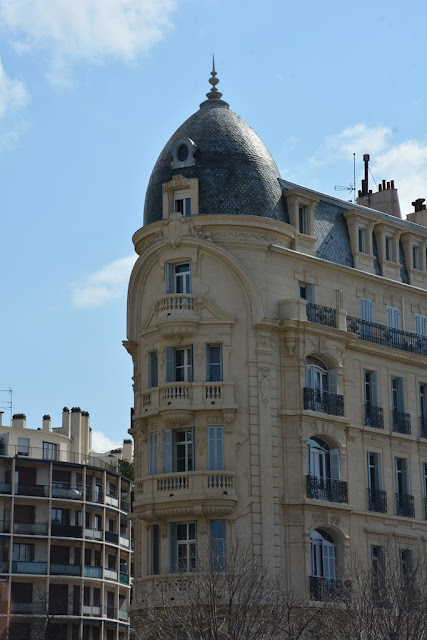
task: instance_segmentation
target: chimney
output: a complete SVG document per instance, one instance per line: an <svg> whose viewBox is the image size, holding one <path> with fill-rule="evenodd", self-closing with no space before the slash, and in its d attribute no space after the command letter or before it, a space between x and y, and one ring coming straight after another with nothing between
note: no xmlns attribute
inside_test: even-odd
<svg viewBox="0 0 427 640"><path fill-rule="evenodd" d="M22 413L16 413L18 414L13 414L12 419L12 427L15 428L22 428L22 429L26 428L26 415Z"/></svg>
<svg viewBox="0 0 427 640"><path fill-rule="evenodd" d="M44 416L43 414L42 426L42 430L46 432L50 432L51 430L51 419L50 415L46 414Z"/></svg>
<svg viewBox="0 0 427 640"><path fill-rule="evenodd" d="M81 411L81 453L84 455L88 455L90 450L90 435L89 412L85 411Z"/></svg>
<svg viewBox="0 0 427 640"><path fill-rule="evenodd" d="M81 411L80 407L73 407L71 410L71 431L70 435L72 440L74 441L73 446L73 451L79 455L82 451L82 436Z"/></svg>
<svg viewBox="0 0 427 640"><path fill-rule="evenodd" d="M0 411L0 428L2 425L2 420L4 412L2 411Z"/></svg>
<svg viewBox="0 0 427 640"><path fill-rule="evenodd" d="M123 441L122 454L122 459L132 463L133 460L133 443L132 439L124 439Z"/></svg>
<svg viewBox="0 0 427 640"><path fill-rule="evenodd" d="M68 406L63 408L62 417L62 422L61 433L69 437L70 433L70 418Z"/></svg>
<svg viewBox="0 0 427 640"><path fill-rule="evenodd" d="M363 157L364 163L364 178L362 181L362 189L358 191L357 204L373 209L377 210L400 219L401 215L398 193L393 180L389 181L383 180L378 186L378 191L373 193L368 184L368 173L369 169L368 164L370 156L366 153Z"/></svg>
<svg viewBox="0 0 427 640"><path fill-rule="evenodd" d="M412 202L412 206L414 206L414 211L407 215L407 220L419 225L427 227L427 212L425 203L425 198L419 198Z"/></svg>

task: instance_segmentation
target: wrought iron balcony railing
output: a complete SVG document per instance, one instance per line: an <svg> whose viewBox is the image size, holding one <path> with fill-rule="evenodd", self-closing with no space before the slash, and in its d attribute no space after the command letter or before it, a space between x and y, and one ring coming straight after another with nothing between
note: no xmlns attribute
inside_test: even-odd
<svg viewBox="0 0 427 640"><path fill-rule="evenodd" d="M306 475L307 487L307 497L312 499L325 500L330 502L343 503L348 503L348 487L347 482L328 478L321 478L310 475Z"/></svg>
<svg viewBox="0 0 427 640"><path fill-rule="evenodd" d="M395 432L408 435L411 434L411 425L410 414L393 409L391 413L392 423L392 430Z"/></svg>
<svg viewBox="0 0 427 640"><path fill-rule="evenodd" d="M332 327L336 327L336 310L325 306L319 305L312 303L307 303L307 320L310 322L315 323L326 326Z"/></svg>
<svg viewBox="0 0 427 640"><path fill-rule="evenodd" d="M427 338L418 334L413 333L390 327L351 316L347 316L347 330L356 335L361 339L370 342L425 356L427 355Z"/></svg>
<svg viewBox="0 0 427 640"><path fill-rule="evenodd" d="M368 507L369 511L381 513L387 513L387 495L386 491L376 489L368 488Z"/></svg>
<svg viewBox="0 0 427 640"><path fill-rule="evenodd" d="M401 516L415 518L414 498L412 495L396 493L396 503L397 515Z"/></svg>
<svg viewBox="0 0 427 640"><path fill-rule="evenodd" d="M384 425L383 408L381 407L374 406L370 404L364 404L365 412L365 425L371 427L380 429L384 429Z"/></svg>
<svg viewBox="0 0 427 640"><path fill-rule="evenodd" d="M344 397L341 395L324 391L320 391L316 389L305 387L304 390L304 409L315 411L332 415L340 416L344 416Z"/></svg>
<svg viewBox="0 0 427 640"><path fill-rule="evenodd" d="M310 599L318 601L339 601L343 599L346 593L351 587L350 582L334 578L330 578L314 576L310 576Z"/></svg>

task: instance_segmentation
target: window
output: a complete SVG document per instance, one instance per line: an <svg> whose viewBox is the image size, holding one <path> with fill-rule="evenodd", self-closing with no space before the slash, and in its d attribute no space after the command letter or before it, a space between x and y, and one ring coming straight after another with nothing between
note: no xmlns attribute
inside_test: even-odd
<svg viewBox="0 0 427 640"><path fill-rule="evenodd" d="M312 437L307 441L308 451L308 463L307 496L313 499L327 500L334 502L347 502L347 484L340 482L340 454L338 449L330 449L329 445L321 439L317 437Z"/></svg>
<svg viewBox="0 0 427 640"><path fill-rule="evenodd" d="M329 390L328 377L329 372L323 362L314 357L308 357L306 360L306 385L308 388L317 390L321 392Z"/></svg>
<svg viewBox="0 0 427 640"><path fill-rule="evenodd" d="M358 251L362 253L366 253L366 228L362 227L358 227Z"/></svg>
<svg viewBox="0 0 427 640"><path fill-rule="evenodd" d="M48 442L43 442L43 459L50 460L56 460L57 458L57 444L52 443Z"/></svg>
<svg viewBox="0 0 427 640"><path fill-rule="evenodd" d="M395 329L399 329L400 319L400 313L399 308L388 305L387 308L387 327Z"/></svg>
<svg viewBox="0 0 427 640"><path fill-rule="evenodd" d="M420 414L421 437L427 437L427 384L420 384L419 389Z"/></svg>
<svg viewBox="0 0 427 640"><path fill-rule="evenodd" d="M209 382L217 382L222 381L222 345L206 345L206 380Z"/></svg>
<svg viewBox="0 0 427 640"><path fill-rule="evenodd" d="M165 429L163 432L163 473L182 472L193 471L195 467L194 462L194 427L189 429L179 430Z"/></svg>
<svg viewBox="0 0 427 640"><path fill-rule="evenodd" d="M309 303L314 303L314 286L315 285L302 282L298 282L298 292L299 298L305 300Z"/></svg>
<svg viewBox="0 0 427 640"><path fill-rule="evenodd" d="M170 528L171 560L171 571L191 572L196 570L196 523L171 523Z"/></svg>
<svg viewBox="0 0 427 640"><path fill-rule="evenodd" d="M187 217L191 215L191 204L190 191L184 190L174 191L174 211L178 212ZM181 149L185 149L188 156L188 148L184 145L180 145L178 152L178 156Z"/></svg>
<svg viewBox="0 0 427 640"><path fill-rule="evenodd" d="M386 492L382 490L381 463L381 457L379 453L371 452L367 452L368 491L369 512L371 511L382 513L387 513L387 497Z"/></svg>
<svg viewBox="0 0 427 640"><path fill-rule="evenodd" d="M400 570L402 579L408 579L412 576L413 572L413 555L412 550L408 549L399 549Z"/></svg>
<svg viewBox="0 0 427 640"><path fill-rule="evenodd" d="M374 321L373 320L373 305L371 300L364 298L360 298L360 313L361 319L370 322Z"/></svg>
<svg viewBox="0 0 427 640"><path fill-rule="evenodd" d="M413 268L416 269L420 269L420 246L414 244L412 247L412 254Z"/></svg>
<svg viewBox="0 0 427 640"><path fill-rule="evenodd" d="M371 545L371 560L372 582L372 586L374 594L379 595L383 595L385 590L385 560L384 547L376 545Z"/></svg>
<svg viewBox="0 0 427 640"><path fill-rule="evenodd" d="M190 262L187 262L179 264L167 264L167 293L187 294L191 294L191 279Z"/></svg>
<svg viewBox="0 0 427 640"><path fill-rule="evenodd" d="M385 241L385 257L387 261L393 261L393 238L390 236L386 236Z"/></svg>
<svg viewBox="0 0 427 640"><path fill-rule="evenodd" d="M149 361L148 364L148 385L150 388L158 386L158 369L157 352L153 351L148 354Z"/></svg>
<svg viewBox="0 0 427 640"><path fill-rule="evenodd" d="M426 337L427 335L427 329L426 316L423 314L415 313L414 316L415 333L420 336Z"/></svg>
<svg viewBox="0 0 427 640"><path fill-rule="evenodd" d="M34 559L34 544L14 543L13 546L12 559L13 561L32 562Z"/></svg>
<svg viewBox="0 0 427 640"><path fill-rule="evenodd" d="M308 211L306 206L299 205L299 232L303 234L308 234Z"/></svg>
<svg viewBox="0 0 427 640"><path fill-rule="evenodd" d="M392 417L392 427L395 432L410 434L411 430L410 419L410 415L405 412L404 378L391 377L391 382Z"/></svg>
<svg viewBox="0 0 427 640"><path fill-rule="evenodd" d="M166 348L166 382L193 382L193 350L191 345L191 347L175 349L170 347Z"/></svg>
<svg viewBox="0 0 427 640"><path fill-rule="evenodd" d="M399 495L405 495L405 496L409 494L408 469L408 460L401 458L395 458L395 471L396 493Z"/></svg>
<svg viewBox="0 0 427 640"><path fill-rule="evenodd" d="M334 579L336 578L336 546L332 537L332 536L323 530L319 529L313 531L310 536L311 542L311 566L312 576L315 577Z"/></svg>
<svg viewBox="0 0 427 640"><path fill-rule="evenodd" d="M213 572L224 572L226 567L225 540L225 521L211 521L210 533L211 535L211 551L212 556L211 558Z"/></svg>
<svg viewBox="0 0 427 640"><path fill-rule="evenodd" d="M31 439L27 438L18 437L18 447L17 451L18 455L23 455L28 456L30 451L30 440Z"/></svg>
<svg viewBox="0 0 427 640"><path fill-rule="evenodd" d="M68 509L56 508L51 508L51 520L53 525L69 525L70 519L69 517L70 513Z"/></svg>
<svg viewBox="0 0 427 640"><path fill-rule="evenodd" d="M377 396L377 372L365 370L364 373L364 391L365 403L376 407L378 403Z"/></svg>
<svg viewBox="0 0 427 640"><path fill-rule="evenodd" d="M223 426L208 426L208 466L209 470L224 470L224 455L223 432Z"/></svg>
<svg viewBox="0 0 427 640"><path fill-rule="evenodd" d="M377 372L375 371L364 370L364 391L365 413L365 425L368 426L384 429L383 412L382 408L378 406L378 397Z"/></svg>
<svg viewBox="0 0 427 640"><path fill-rule="evenodd" d="M150 432L149 435L149 472L148 470L149 475L157 475L157 462L158 440L158 436L157 432Z"/></svg>
<svg viewBox="0 0 427 640"><path fill-rule="evenodd" d="M160 530L159 525L153 525L150 527L151 531L151 574L156 575L160 573Z"/></svg>
<svg viewBox="0 0 427 640"><path fill-rule="evenodd" d="M333 415L344 415L344 408L343 397L337 394L337 373L336 369L328 369L322 361L315 357L309 356L306 360L305 374L306 380L306 385L304 389L304 408L309 410L316 411Z"/></svg>

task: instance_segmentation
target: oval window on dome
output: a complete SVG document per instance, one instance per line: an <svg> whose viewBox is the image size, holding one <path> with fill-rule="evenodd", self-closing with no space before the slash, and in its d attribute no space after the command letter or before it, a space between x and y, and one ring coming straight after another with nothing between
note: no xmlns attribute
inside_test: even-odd
<svg viewBox="0 0 427 640"><path fill-rule="evenodd" d="M181 144L178 149L177 154L178 160L182 162L183 162L187 159L189 151L187 145L183 144Z"/></svg>

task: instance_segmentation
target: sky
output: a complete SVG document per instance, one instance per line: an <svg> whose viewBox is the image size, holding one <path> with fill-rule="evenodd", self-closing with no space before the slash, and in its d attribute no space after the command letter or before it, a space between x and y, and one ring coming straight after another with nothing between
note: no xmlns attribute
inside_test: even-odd
<svg viewBox="0 0 427 640"><path fill-rule="evenodd" d="M213 53L224 99L258 133L271 152L283 178L344 199L352 199L351 190L336 191L334 186L348 187L353 185L353 153L356 161L356 183L360 185L363 153L371 155L372 181L396 180L403 217L412 210L413 199L427 196L426 58L422 26L427 23L427 4L421 0L360 0L354 3L338 0L107 0L0 0L0 222L1 226L0 407L5 413L3 424L9 424L11 396L14 413L26 413L28 427L40 427L43 414L50 413L54 426L60 426L62 407L79 406L90 413L95 450L108 450L126 439L132 400L131 359L121 344L126 338L126 290L135 256L131 236L141 226L145 192L153 166L166 141L206 97Z"/></svg>

